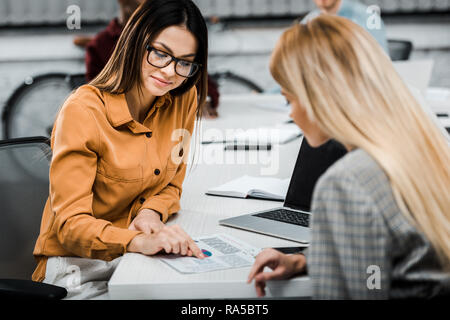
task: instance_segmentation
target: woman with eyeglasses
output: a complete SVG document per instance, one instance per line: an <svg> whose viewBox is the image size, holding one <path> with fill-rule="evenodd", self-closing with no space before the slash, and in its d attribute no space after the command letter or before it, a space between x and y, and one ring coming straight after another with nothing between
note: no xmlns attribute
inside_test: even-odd
<svg viewBox="0 0 450 320"><path fill-rule="evenodd" d="M76 258L61 258L66 257L90 258L99 261L110 261L128 252L136 252L152 256L160 251L202 258L203 254L188 234L178 226L165 226L167 219L180 209L180 200L191 136L195 121L201 118L201 107L205 102L207 86L207 29L200 11L191 0L148 0L141 5L128 21L109 61L100 74L87 85L81 87L67 99L57 116L51 138L53 156L50 169L50 194L44 209L40 232L34 252L38 265L33 275L33 280L60 284L66 271L61 269L61 265L93 265Z"/></svg>
<svg viewBox="0 0 450 320"><path fill-rule="evenodd" d="M309 273L312 297L318 299L376 299L449 297L450 291L450 148L444 134L422 108L398 75L389 59L370 34L350 20L333 16L320 16L304 24L296 24L283 33L271 57L270 70L292 107L292 119L302 130L311 147L321 146L331 138L341 143L349 152L322 175L315 188L312 201L311 244L304 254L286 255L272 249L266 249L257 256L248 277L248 283L254 280L258 296L264 295L267 280L285 279L297 274Z"/></svg>

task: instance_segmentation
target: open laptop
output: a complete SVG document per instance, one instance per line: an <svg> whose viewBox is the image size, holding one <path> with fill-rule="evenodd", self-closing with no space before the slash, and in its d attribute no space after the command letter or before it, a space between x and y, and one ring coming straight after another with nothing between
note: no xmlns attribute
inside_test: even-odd
<svg viewBox="0 0 450 320"><path fill-rule="evenodd" d="M346 149L338 142L331 140L317 148L312 148L304 138L302 143L293 172L283 207L247 214L218 221L220 225L238 228L267 235L290 240L306 244L310 242L310 232L309 228L310 216L310 208L313 190L316 183L319 178L333 163L346 154Z"/></svg>
<svg viewBox="0 0 450 320"><path fill-rule="evenodd" d="M425 98L431 77L434 64L434 60L427 59L425 60L418 60L396 61L393 62L393 65L397 72L405 83L419 90Z"/></svg>

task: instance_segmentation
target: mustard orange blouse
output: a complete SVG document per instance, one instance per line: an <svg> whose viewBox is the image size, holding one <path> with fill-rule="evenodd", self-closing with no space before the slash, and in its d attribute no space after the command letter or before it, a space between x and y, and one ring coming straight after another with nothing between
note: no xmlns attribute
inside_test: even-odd
<svg viewBox="0 0 450 320"><path fill-rule="evenodd" d="M139 210L145 208L152 209L160 213L164 222L180 208L179 202L186 170L187 155L196 115L197 95L195 87L181 97L174 97L168 94L158 98L142 124L134 120L130 114L124 94L112 95L85 84L67 99L57 117L51 137L53 155L50 167L50 193L44 209L39 236L34 251L38 265L32 277L34 281L42 281L45 277L46 262L48 256L74 256L106 260L111 260L125 253L129 242L140 232L127 229Z"/></svg>

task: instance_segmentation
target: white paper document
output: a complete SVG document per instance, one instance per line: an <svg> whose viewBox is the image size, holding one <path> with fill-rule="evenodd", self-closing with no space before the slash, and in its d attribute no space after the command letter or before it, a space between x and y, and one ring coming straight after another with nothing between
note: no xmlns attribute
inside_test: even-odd
<svg viewBox="0 0 450 320"><path fill-rule="evenodd" d="M253 265L254 257L262 250L246 243L232 236L224 234L216 234L212 235L199 237L194 239L197 245L202 251L207 258L201 259L194 257L176 255L162 256L159 259L177 271L184 274L200 273L228 269L246 267Z"/></svg>
<svg viewBox="0 0 450 320"><path fill-rule="evenodd" d="M267 145L284 144L296 139L302 135L302 132L298 126L284 123L276 127L264 127L241 130L237 130L230 135L226 136L224 140L222 136L218 137L212 136L202 136L202 144L215 143L230 143L248 145Z"/></svg>

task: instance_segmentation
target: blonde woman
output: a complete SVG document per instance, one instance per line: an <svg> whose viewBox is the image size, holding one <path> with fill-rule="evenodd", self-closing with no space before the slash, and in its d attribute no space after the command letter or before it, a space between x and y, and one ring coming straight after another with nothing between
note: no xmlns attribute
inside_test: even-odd
<svg viewBox="0 0 450 320"><path fill-rule="evenodd" d="M316 185L312 204L312 243L304 255L285 255L270 249L263 251L257 258L248 278L249 283L254 279L257 294L263 296L266 280L287 278L306 271L311 279L313 299L353 299L430 298L450 294L450 149L444 136L415 100L376 41L363 29L349 20L333 16L321 16L303 25L294 25L282 35L271 58L271 73L292 105L292 117L312 146L316 147L333 138L345 145L349 153L329 168ZM266 265L273 271L263 272Z"/></svg>

